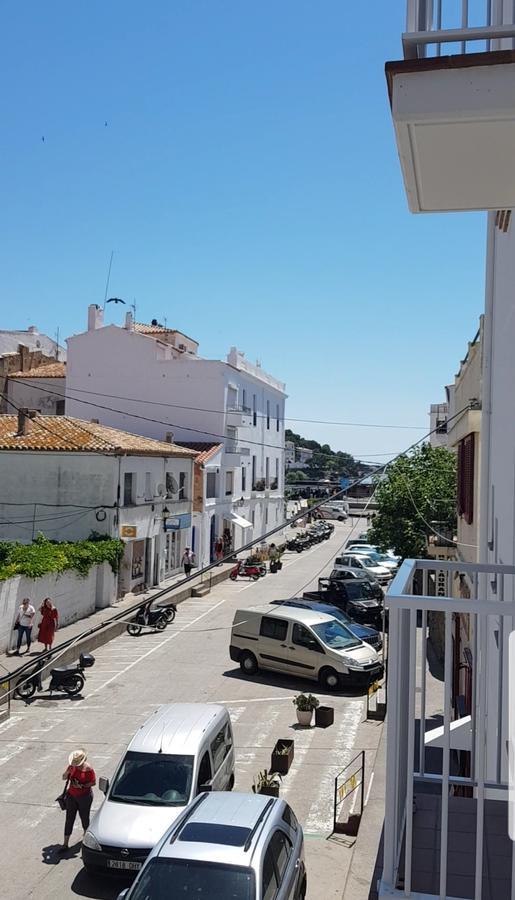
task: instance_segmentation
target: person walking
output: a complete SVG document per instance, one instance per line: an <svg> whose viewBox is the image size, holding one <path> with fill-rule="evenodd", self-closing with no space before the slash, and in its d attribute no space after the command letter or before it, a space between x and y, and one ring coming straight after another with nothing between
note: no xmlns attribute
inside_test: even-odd
<svg viewBox="0 0 515 900"><path fill-rule="evenodd" d="M224 554L224 548L222 538L219 536L215 543L215 558L219 565L221 565Z"/></svg>
<svg viewBox="0 0 515 900"><path fill-rule="evenodd" d="M195 566L195 555L190 548L186 547L182 558L182 562L184 570L185 575L189 576L193 567Z"/></svg>
<svg viewBox="0 0 515 900"><path fill-rule="evenodd" d="M16 655L19 655L24 635L25 636L27 647L27 653L30 652L32 629L35 613L35 609L28 598L24 598L19 608L15 624L18 632Z"/></svg>
<svg viewBox="0 0 515 900"><path fill-rule="evenodd" d="M39 609L42 619L39 625L38 637L38 641L44 645L44 651L51 650L54 641L55 633L58 627L58 612L56 608L49 597L46 597Z"/></svg>
<svg viewBox="0 0 515 900"><path fill-rule="evenodd" d="M71 753L68 760L69 764L62 776L67 784L65 788L65 805L66 813L64 833L64 840L59 852L68 850L70 837L72 833L77 813L79 814L84 834L89 826L91 805L93 800L93 793L92 789L96 783L96 776L94 771L87 763L87 752L83 749L77 749Z"/></svg>

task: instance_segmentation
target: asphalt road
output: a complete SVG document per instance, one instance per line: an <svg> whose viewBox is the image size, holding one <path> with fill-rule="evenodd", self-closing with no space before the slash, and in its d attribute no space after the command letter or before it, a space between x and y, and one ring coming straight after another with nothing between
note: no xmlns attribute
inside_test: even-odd
<svg viewBox="0 0 515 900"><path fill-rule="evenodd" d="M234 725L236 756L236 791L250 791L254 775L270 764L270 751L279 737L295 737L295 760L281 787L281 794L292 806L305 831L309 899L341 897L348 858L341 841L331 836L334 775L352 759L358 727L364 713L364 699L357 693L331 695L330 704L335 706L335 724L329 729L298 729L291 697L304 688L324 697L313 683L274 674L245 678L230 660L228 650L231 623L236 609L298 594L331 568L331 561L349 535L349 525L338 525L331 539L302 554L286 554L281 574L267 576L258 582L224 582L204 598L190 600L180 606L175 621L165 632L132 638L124 634L95 652L96 664L89 672L82 698L42 695L28 705L19 700L12 703L11 718L0 726L0 829L2 898L6 900L66 900L78 897L112 900L124 886L118 879L95 879L85 873L80 862L80 828L77 824L70 852L62 858L57 854L65 818L54 801L62 789L61 775L71 749L85 746L97 775L111 776L131 736L158 705L175 701L205 701L226 703ZM102 796L95 790L95 807Z"/></svg>

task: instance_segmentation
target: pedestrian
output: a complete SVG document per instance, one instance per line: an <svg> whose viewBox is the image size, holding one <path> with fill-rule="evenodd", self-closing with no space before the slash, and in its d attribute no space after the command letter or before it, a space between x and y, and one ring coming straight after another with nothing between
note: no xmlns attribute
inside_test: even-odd
<svg viewBox="0 0 515 900"><path fill-rule="evenodd" d="M46 597L39 609L42 619L39 625L38 637L38 641L43 644L45 651L50 650L52 647L56 631L58 627L58 612L56 608L49 597Z"/></svg>
<svg viewBox="0 0 515 900"><path fill-rule="evenodd" d="M65 793L65 803L66 815L64 833L64 842L60 849L61 853L69 848L69 840L72 833L77 813L79 814L84 834L89 826L90 818L90 813L93 797L92 789L96 783L96 776L94 771L87 763L87 752L83 749L78 749L71 753L68 760L69 764L62 776L66 782Z"/></svg>
<svg viewBox="0 0 515 900"><path fill-rule="evenodd" d="M19 656L23 638L25 635L27 647L27 653L30 652L32 629L35 612L35 608L31 603L29 598L24 598L19 608L15 624L18 633L16 654Z"/></svg>
<svg viewBox="0 0 515 900"><path fill-rule="evenodd" d="M224 554L224 550L222 538L218 537L215 543L215 558L219 565L221 565Z"/></svg>
<svg viewBox="0 0 515 900"><path fill-rule="evenodd" d="M193 567L195 566L195 555L190 548L186 547L182 558L182 562L184 570L185 575L189 576Z"/></svg>

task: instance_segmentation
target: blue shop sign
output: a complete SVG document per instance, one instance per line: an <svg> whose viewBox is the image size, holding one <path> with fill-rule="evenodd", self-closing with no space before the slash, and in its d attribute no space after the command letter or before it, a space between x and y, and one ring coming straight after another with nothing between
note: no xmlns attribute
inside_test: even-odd
<svg viewBox="0 0 515 900"><path fill-rule="evenodd" d="M192 518L191 514L183 514L176 516L169 516L164 523L164 531L173 531L187 529L191 527Z"/></svg>
<svg viewBox="0 0 515 900"><path fill-rule="evenodd" d="M349 487L350 483L350 479L346 477L341 477L340 480L340 489L345 490Z"/></svg>

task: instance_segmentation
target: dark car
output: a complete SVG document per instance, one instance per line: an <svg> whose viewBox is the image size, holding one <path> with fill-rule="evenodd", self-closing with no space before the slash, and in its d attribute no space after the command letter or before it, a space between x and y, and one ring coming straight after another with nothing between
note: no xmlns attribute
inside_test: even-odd
<svg viewBox="0 0 515 900"><path fill-rule="evenodd" d="M348 614L341 609L329 603L325 603L302 598L295 598L285 601L277 600L272 602L273 604L282 605L315 610L332 616L347 626L356 637L370 645L378 652L382 649L382 636L378 630L369 626L360 624L352 620Z"/></svg>
<svg viewBox="0 0 515 900"><path fill-rule="evenodd" d="M384 597L384 592L378 581L369 576L361 569L349 567L345 569L339 568L334 568L331 572L329 578L332 580L356 580L367 583L372 589L372 594L378 601L382 601Z"/></svg>
<svg viewBox="0 0 515 900"><path fill-rule="evenodd" d="M341 609L354 620L359 623L370 625L378 629L382 629L383 617L383 605L373 595L371 587L364 582L357 580L334 580L326 578L320 578L318 582L318 590L305 592L302 598L319 602L328 603Z"/></svg>

